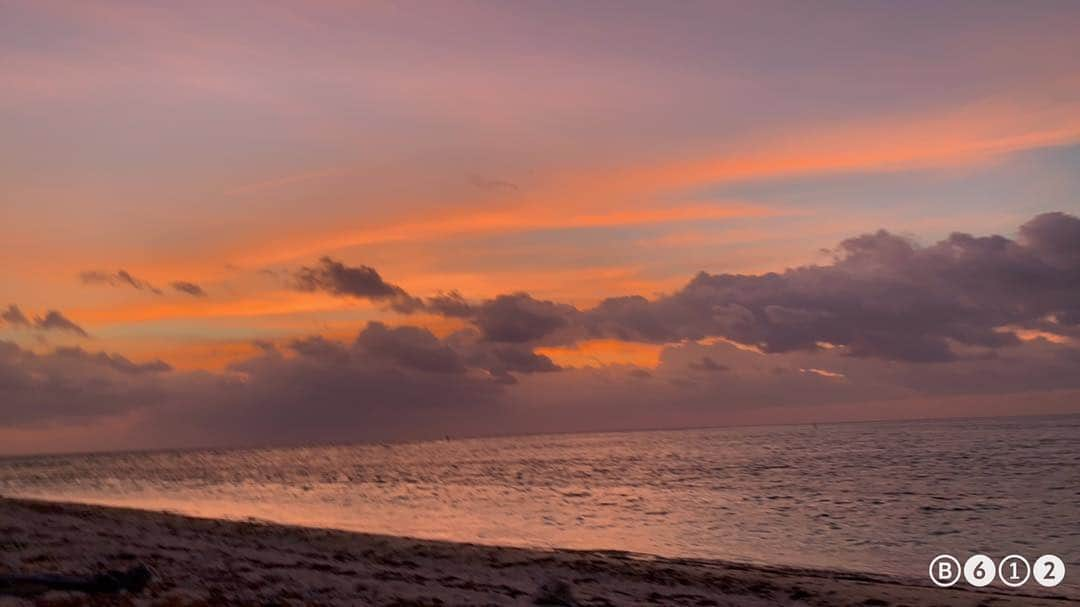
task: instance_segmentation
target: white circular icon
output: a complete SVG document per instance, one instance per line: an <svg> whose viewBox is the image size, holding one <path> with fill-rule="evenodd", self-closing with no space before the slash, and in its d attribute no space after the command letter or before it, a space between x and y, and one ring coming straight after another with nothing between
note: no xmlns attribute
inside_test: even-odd
<svg viewBox="0 0 1080 607"><path fill-rule="evenodd" d="M1030 566L1027 560L1021 555L1014 554L1006 556L1002 559L998 566L998 576L1004 584L1010 587L1019 587L1026 583L1029 578L1031 573Z"/></svg>
<svg viewBox="0 0 1080 607"><path fill-rule="evenodd" d="M988 585L994 580L996 568L993 560L988 556L980 554L975 554L967 559L963 567L963 571L964 577L968 584L977 587L983 587Z"/></svg>
<svg viewBox="0 0 1080 607"><path fill-rule="evenodd" d="M1037 583L1045 587L1053 587L1058 585L1064 579L1065 571L1065 566L1061 558L1055 555L1047 554L1038 558L1032 567L1033 571L1032 575Z"/></svg>
<svg viewBox="0 0 1080 607"><path fill-rule="evenodd" d="M960 578L962 572L960 564L956 558L946 554L936 556L931 562L929 569L930 578L934 584L940 587L948 587L954 585Z"/></svg>

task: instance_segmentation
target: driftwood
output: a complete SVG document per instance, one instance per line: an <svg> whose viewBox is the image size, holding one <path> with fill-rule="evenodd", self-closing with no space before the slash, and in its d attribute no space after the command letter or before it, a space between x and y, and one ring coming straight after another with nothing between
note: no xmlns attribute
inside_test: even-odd
<svg viewBox="0 0 1080 607"><path fill-rule="evenodd" d="M153 571L145 565L138 565L123 571L115 570L91 576L81 576L50 574L0 575L0 596L5 594L24 597L37 595L52 591L72 591L93 594L107 594L123 592L140 593L153 578Z"/></svg>

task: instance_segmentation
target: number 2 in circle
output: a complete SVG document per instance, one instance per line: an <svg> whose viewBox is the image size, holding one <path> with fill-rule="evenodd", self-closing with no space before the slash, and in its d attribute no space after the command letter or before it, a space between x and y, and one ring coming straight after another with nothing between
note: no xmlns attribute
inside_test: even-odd
<svg viewBox="0 0 1080 607"><path fill-rule="evenodd" d="M1055 587L1063 581L1065 574L1065 565L1061 558L1052 554L1047 554L1038 558L1033 565L1033 575L1037 583L1045 587Z"/></svg>

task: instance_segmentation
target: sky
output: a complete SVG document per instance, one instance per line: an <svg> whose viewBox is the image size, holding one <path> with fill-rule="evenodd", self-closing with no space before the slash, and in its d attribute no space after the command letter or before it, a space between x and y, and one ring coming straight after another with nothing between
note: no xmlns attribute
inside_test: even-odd
<svg viewBox="0 0 1080 607"><path fill-rule="evenodd" d="M1080 6L1072 2L757 2L589 2L0 2L0 453L408 439L509 433L1080 412L1080 26Z"/></svg>

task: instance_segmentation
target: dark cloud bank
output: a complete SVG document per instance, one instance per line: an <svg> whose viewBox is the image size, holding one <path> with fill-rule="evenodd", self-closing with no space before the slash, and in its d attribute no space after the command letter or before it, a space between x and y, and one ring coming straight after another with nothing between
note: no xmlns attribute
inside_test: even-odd
<svg viewBox="0 0 1080 607"><path fill-rule="evenodd" d="M1040 215L1020 227L1018 241L1001 236L977 237L959 232L925 248L884 230L842 241L835 251L833 264L802 267L761 275L699 273L685 287L672 294L652 300L636 295L606 299L593 309L581 310L569 305L535 299L525 293L508 294L473 304L456 292L422 300L385 281L370 267L350 268L326 257L319 268L302 268L297 277L301 288L391 303L395 310L409 313L422 311L469 320L488 342L523 344L570 344L589 337L660 343L720 337L775 353L840 348L844 355L912 362L940 362L958 359L965 348L983 349L982 355L1021 343L1015 331L1043 329L1071 335L1080 324L1080 219L1061 212Z"/></svg>
<svg viewBox="0 0 1080 607"><path fill-rule="evenodd" d="M1080 382L1080 218L1050 212L1021 225L1016 238L956 234L926 247L884 231L844 240L830 263L759 275L700 273L679 291L653 299L636 296L611 298L587 310L518 293L472 302L455 291L428 298L415 297L366 266L352 267L327 257L293 275L295 287L381 302L404 314L424 312L463 320L463 329L442 339L419 327L370 323L348 344L315 336L280 345L262 344L259 354L220 373L172 371L161 361L141 364L119 357L70 349L37 355L8 342L0 345L0 425L11 427L74 423L105 416L131 415L141 435L172 443L238 443L435 437L444 434L669 426L763 420L759 411L782 411L779 422L814 407L858 411L873 402L875 415L902 416L967 402L963 414L978 413L984 403L998 403L992 413L1026 413L1044 407L1076 407ZM563 369L535 349L601 337L665 344L659 368L648 370L627 366Z"/></svg>
<svg viewBox="0 0 1080 607"><path fill-rule="evenodd" d="M579 316L589 333L626 339L663 342L719 336L775 353L839 346L846 355L912 362L939 362L957 359L964 348L982 349L984 355L1020 343L1013 328L1042 328L1071 333L1080 322L1080 220L1060 212L1039 216L1020 227L1018 242L1001 236L976 237L958 232L933 245L922 248L903 238L883 231L846 240L837 247L835 260L831 265L803 267L766 275L698 274L680 291L652 302L637 296L610 299Z"/></svg>
<svg viewBox="0 0 1080 607"><path fill-rule="evenodd" d="M171 368L163 362L135 363L121 356L87 352L79 348L60 348L48 354L35 354L10 342L0 341L0 420L1 426L28 426L87 420L153 404L164 395L161 385L147 377L168 372Z"/></svg>

